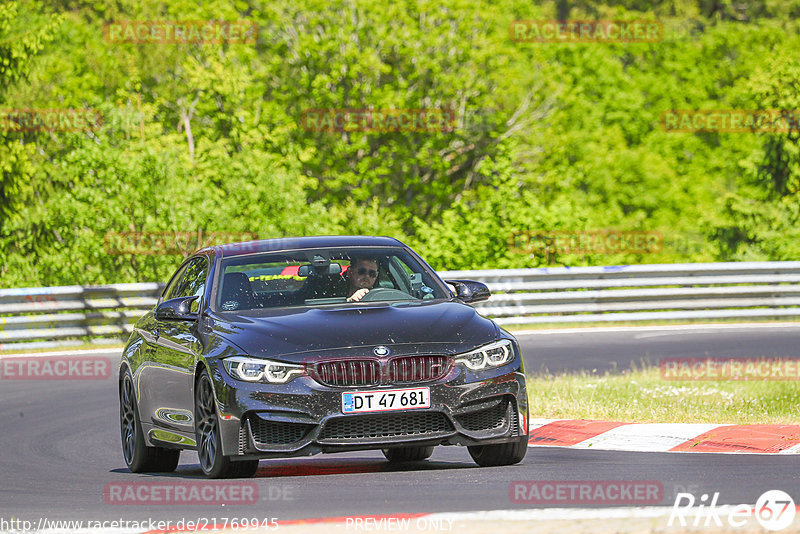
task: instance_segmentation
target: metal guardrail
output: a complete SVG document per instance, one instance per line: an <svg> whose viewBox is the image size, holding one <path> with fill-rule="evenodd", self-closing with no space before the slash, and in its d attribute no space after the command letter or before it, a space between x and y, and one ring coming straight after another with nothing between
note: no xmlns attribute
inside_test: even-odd
<svg viewBox="0 0 800 534"><path fill-rule="evenodd" d="M478 280L487 284L493 293L490 300L474 305L480 312L501 324L525 324L741 318L800 316L800 261L691 264L667 264L627 266L458 271L440 271L442 278ZM164 285L155 283L40 288L0 289L0 349L49 347L81 343L71 338L89 337L96 342L116 342L130 333L134 322L155 304Z"/></svg>
<svg viewBox="0 0 800 534"><path fill-rule="evenodd" d="M488 301L474 306L483 314L492 318L500 324L526 324L671 320L800 316L800 262L750 262L687 264L664 264L598 267L519 269L487 271L454 271L440 274L450 278L477 279L487 284L493 294Z"/></svg>
<svg viewBox="0 0 800 534"><path fill-rule="evenodd" d="M0 350L15 348L42 348L82 344L80 340L69 340L69 338L89 337L96 343L119 343L120 339L129 335L136 320L154 306L164 286L159 283L135 283L98 286L63 286L55 287L0 289Z"/></svg>

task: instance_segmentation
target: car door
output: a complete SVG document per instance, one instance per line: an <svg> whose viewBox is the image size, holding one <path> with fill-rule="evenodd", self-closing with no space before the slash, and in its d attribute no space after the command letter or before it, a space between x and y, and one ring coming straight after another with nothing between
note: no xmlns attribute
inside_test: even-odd
<svg viewBox="0 0 800 534"><path fill-rule="evenodd" d="M139 365L145 365L145 369L141 369L140 373L146 371L146 366L152 365L155 352L155 347L158 330L154 313L155 309L140 319L135 328L136 332L140 335L143 341L142 348L134 367L138 369ZM164 289L156 305L156 307L164 301L169 299L176 292L181 281L187 265L185 262L177 269Z"/></svg>
<svg viewBox="0 0 800 534"><path fill-rule="evenodd" d="M153 407L152 415L155 428L159 427L150 437L163 441L194 444L193 380L196 354L202 352L202 343L198 333L198 321L174 320L155 320L154 324L155 328L155 341L154 345L156 368L152 374L151 388L158 392L159 404ZM197 312L203 308L209 265L208 259L204 256L197 256L188 262L174 291L164 297L173 298L192 296L198 297L191 305L190 311Z"/></svg>
<svg viewBox="0 0 800 534"><path fill-rule="evenodd" d="M153 425L154 414L157 408L162 405L158 388L153 385L160 375L160 364L157 359L157 351L158 323L155 318L155 307L151 312L145 315L136 325L136 331L141 337L143 341L141 348L135 356L134 366L136 373L138 399L141 421L145 431ZM175 294L182 280L187 264L183 263L175 272L164 289L156 305L157 306Z"/></svg>

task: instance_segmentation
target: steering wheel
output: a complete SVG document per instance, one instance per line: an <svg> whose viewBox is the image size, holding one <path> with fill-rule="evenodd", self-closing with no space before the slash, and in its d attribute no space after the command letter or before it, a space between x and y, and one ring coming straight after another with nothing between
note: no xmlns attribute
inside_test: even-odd
<svg viewBox="0 0 800 534"><path fill-rule="evenodd" d="M403 291L391 288L374 288L369 291L359 302L367 302L383 300L410 300L414 298Z"/></svg>

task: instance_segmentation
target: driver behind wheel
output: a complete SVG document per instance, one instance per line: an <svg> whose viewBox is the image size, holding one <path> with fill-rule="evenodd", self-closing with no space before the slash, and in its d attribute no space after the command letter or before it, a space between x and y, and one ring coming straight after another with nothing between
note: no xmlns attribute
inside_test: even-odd
<svg viewBox="0 0 800 534"><path fill-rule="evenodd" d="M347 302L355 302L359 301L368 293L371 288L375 287L379 273L378 262L372 258L361 257L353 259L346 273L346 277L348 284L348 295Z"/></svg>

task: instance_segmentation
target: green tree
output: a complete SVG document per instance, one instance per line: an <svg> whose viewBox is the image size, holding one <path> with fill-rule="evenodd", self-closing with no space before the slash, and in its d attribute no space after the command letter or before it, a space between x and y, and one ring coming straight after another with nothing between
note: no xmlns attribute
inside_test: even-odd
<svg viewBox="0 0 800 534"><path fill-rule="evenodd" d="M756 70L748 80L749 97L753 108L784 111L783 119L775 124L779 131L759 135L761 145L747 158L742 160L742 179L738 188L725 197L726 211L730 218L728 223L720 226L717 232L727 254L736 259L752 259L764 257L779 260L797 259L800 254L800 126L798 122L800 106L800 64L792 49L784 49L768 62L767 66Z"/></svg>
<svg viewBox="0 0 800 534"><path fill-rule="evenodd" d="M41 15L41 4L37 2L26 2L24 12L20 11L20 3L16 1L2 1L0 5L0 108L9 108L7 97L8 89L28 77L33 59L54 36L55 30L61 22L61 17L56 15ZM2 233L6 218L17 209L21 200L22 190L33 174L33 165L31 161L34 146L29 143L30 137L17 131L18 126L11 121L6 113L0 110L0 236Z"/></svg>

